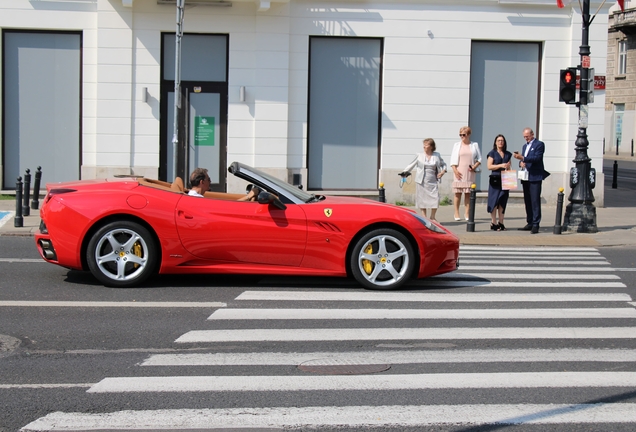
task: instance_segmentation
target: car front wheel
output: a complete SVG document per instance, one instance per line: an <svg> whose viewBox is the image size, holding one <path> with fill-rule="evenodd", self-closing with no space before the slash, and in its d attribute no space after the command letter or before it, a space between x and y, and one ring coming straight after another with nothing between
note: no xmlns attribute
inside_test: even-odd
<svg viewBox="0 0 636 432"><path fill-rule="evenodd" d="M155 239L147 229L138 223L129 221L120 221L107 224L98 230L92 237L88 245L87 254L87 260L90 271L101 283L107 286L125 288L139 285L153 273L158 259L158 249Z"/></svg>
<svg viewBox="0 0 636 432"><path fill-rule="evenodd" d="M414 268L415 256L412 246L406 237L398 231L391 229L378 229L370 232L360 238L354 247L351 259L351 267L353 276L360 284L369 289L395 289L401 286L410 278Z"/></svg>

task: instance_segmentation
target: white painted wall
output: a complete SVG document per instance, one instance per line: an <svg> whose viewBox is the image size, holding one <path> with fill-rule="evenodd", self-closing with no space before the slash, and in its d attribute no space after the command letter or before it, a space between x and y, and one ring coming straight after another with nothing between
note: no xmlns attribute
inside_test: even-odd
<svg viewBox="0 0 636 432"><path fill-rule="evenodd" d="M448 159L460 125L468 124L471 40L516 41L537 41L543 44L539 138L546 142L546 168L553 173L544 186L546 200L551 201L559 186L567 186L567 173L572 165L577 128L577 108L558 103L558 71L578 64L582 21L575 1L574 8L557 9L554 0L466 0L372 1L366 2L293 0L281 3L272 2L269 9L258 12L258 3L236 1L231 8L196 6L186 7L184 31L230 34L229 63L228 162L237 160L273 171L284 178L292 172L302 172L306 168L308 41L310 35L384 37L383 116L380 180L386 183L388 200L400 196L396 175L420 149L423 137L434 137L443 156ZM155 0L129 0L43 1L16 0L0 3L0 27L22 29L83 30L83 134L82 177L90 178L130 172L156 178L159 164L159 123L160 33L175 31L175 5L158 5ZM589 154L597 171L602 172L602 143L604 128L604 91L597 91L590 109ZM593 66L599 75L605 74L607 43L607 13L611 2L602 7L589 32ZM447 175L442 185L442 193L450 191L451 178ZM246 87L246 102L239 102L240 86ZM140 101L143 87L148 88L148 102ZM596 10L602 1L592 0L591 12ZM521 132L508 140L522 141Z"/></svg>

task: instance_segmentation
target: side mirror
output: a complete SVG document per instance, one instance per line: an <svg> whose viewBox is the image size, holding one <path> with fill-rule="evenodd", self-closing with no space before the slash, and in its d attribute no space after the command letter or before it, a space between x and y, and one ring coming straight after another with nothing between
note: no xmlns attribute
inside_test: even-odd
<svg viewBox="0 0 636 432"><path fill-rule="evenodd" d="M268 192L262 192L258 195L257 199L258 203L263 204L272 204L278 208L282 210L286 210L286 205L275 195Z"/></svg>

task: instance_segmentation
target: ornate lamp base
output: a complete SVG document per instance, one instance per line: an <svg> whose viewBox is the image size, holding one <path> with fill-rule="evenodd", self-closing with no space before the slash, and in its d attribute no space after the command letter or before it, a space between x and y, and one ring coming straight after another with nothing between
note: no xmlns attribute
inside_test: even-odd
<svg viewBox="0 0 636 432"><path fill-rule="evenodd" d="M590 203L576 203L572 202L566 206L566 210L564 219L563 230L567 232L590 233L597 233L598 231L596 220L596 209L594 205Z"/></svg>

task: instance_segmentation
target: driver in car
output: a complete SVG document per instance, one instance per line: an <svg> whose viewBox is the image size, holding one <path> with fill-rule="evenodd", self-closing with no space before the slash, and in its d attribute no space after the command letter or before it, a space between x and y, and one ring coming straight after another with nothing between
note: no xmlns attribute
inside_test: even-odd
<svg viewBox="0 0 636 432"><path fill-rule="evenodd" d="M209 189L211 180L208 174L208 170L203 168L197 168L190 174L190 180L191 188L187 194L191 196L203 197L204 192Z"/></svg>
<svg viewBox="0 0 636 432"><path fill-rule="evenodd" d="M190 180L191 188L188 193L189 196L204 197L204 192L209 190L211 180L208 174L208 170L204 168L197 168L190 174ZM247 195L238 199L238 201L255 201L262 190L258 187L250 184L248 187Z"/></svg>

